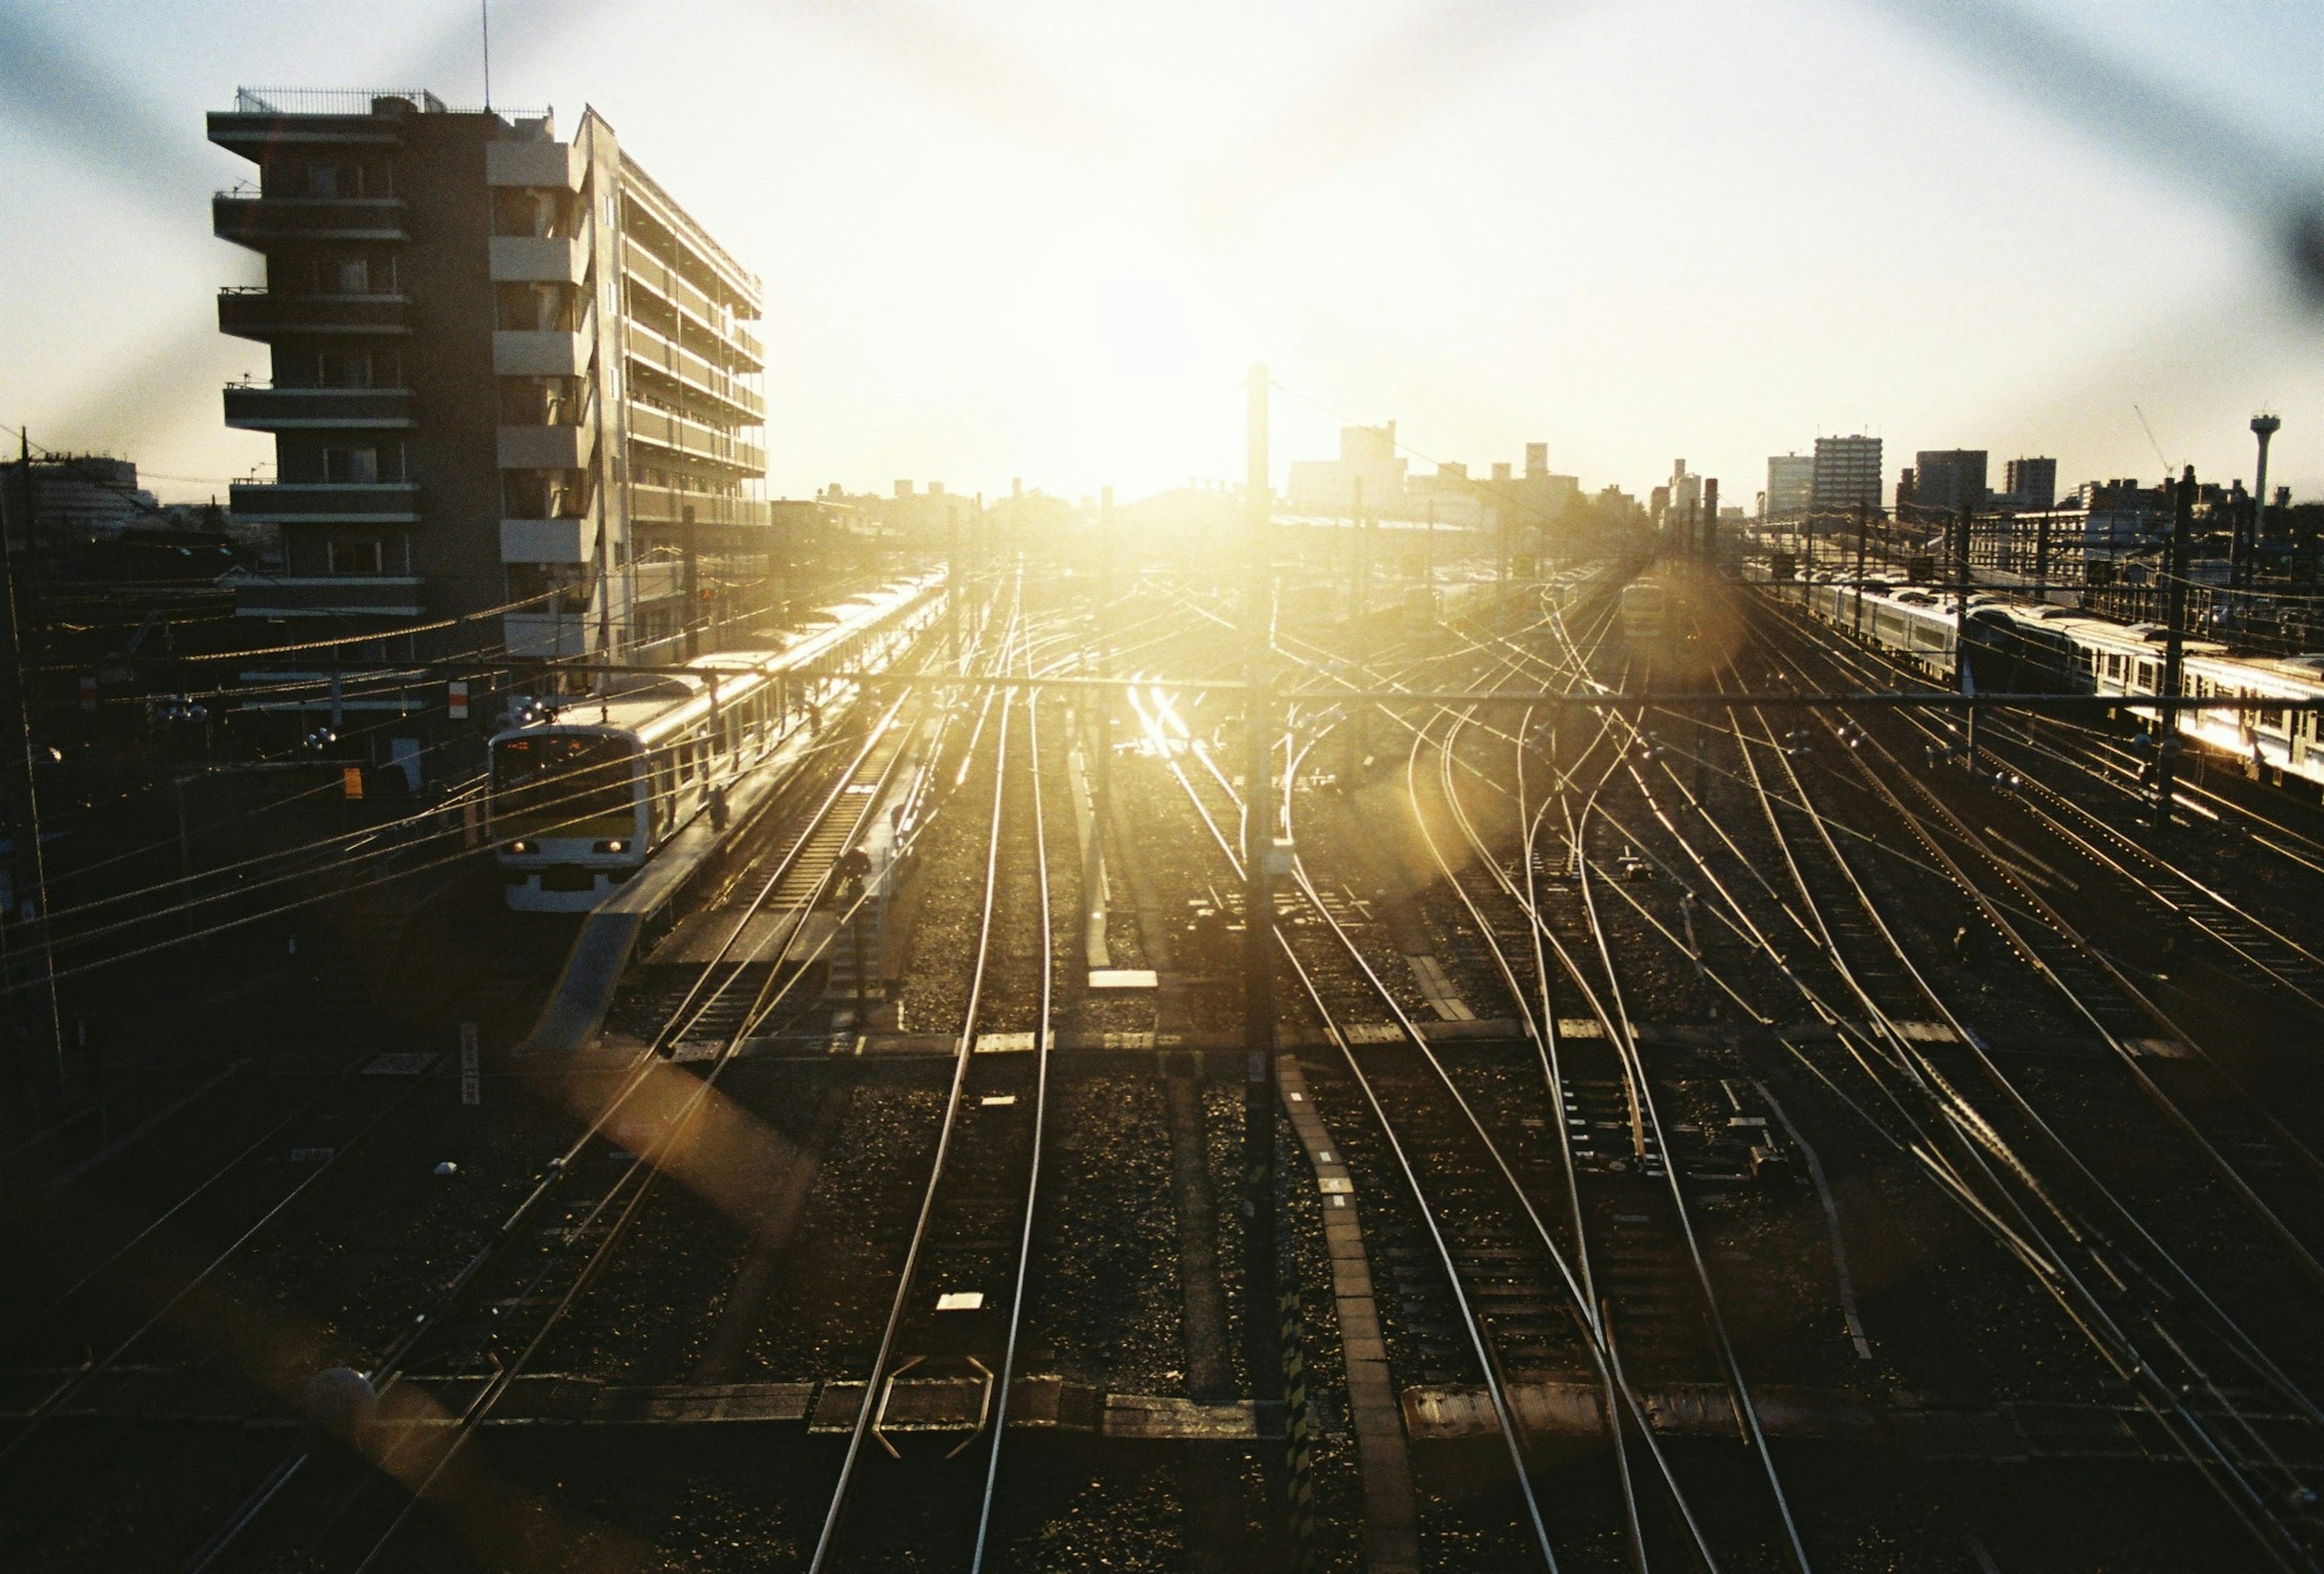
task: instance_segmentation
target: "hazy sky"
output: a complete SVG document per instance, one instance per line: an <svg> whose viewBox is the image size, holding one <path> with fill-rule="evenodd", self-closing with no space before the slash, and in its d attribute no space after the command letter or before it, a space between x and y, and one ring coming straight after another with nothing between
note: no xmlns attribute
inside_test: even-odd
<svg viewBox="0 0 2324 1574"><path fill-rule="evenodd" d="M1545 439L1554 468L1643 492L1682 455L1743 502L1764 483L1764 459L1834 431L1885 437L1891 480L1916 446L1979 446L2060 457L2061 480L2160 473L2135 405L2172 464L2249 479L2253 408L2281 410L2275 479L2324 491L2324 313L2299 302L2268 216L2207 168L2191 124L2135 147L2060 100L2054 60L1969 50L1922 17L1957 0L1646 0L1630 4L1200 0L1138 8L1056 1L814 0L799 3L495 0L494 101L555 107L562 130L595 104L636 156L765 281L771 492L940 478L956 491L1142 492L1240 470L1242 368L1263 360L1288 390L1277 402L1277 462L1331 452L1335 411L1398 426L1418 454L1482 466ZM262 347L216 335L214 290L258 279L256 258L209 236L207 195L250 167L202 142L203 111L229 106L235 85L429 86L459 106L483 97L473 3L0 1L0 280L8 327L0 419L53 446L112 446L141 460L165 496L203 495L269 455L267 440L221 427L217 385L265 364ZM2026 0L2024 13L2200 106L2324 191L2324 4L2317 0Z"/></svg>

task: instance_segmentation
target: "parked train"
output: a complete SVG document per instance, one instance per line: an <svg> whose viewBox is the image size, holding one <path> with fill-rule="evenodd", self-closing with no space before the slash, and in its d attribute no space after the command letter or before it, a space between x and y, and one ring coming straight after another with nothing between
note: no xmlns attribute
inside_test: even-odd
<svg viewBox="0 0 2324 1574"><path fill-rule="evenodd" d="M1854 584L1812 584L1804 587L1808 610L1821 621L1906 658L1941 681L1955 682L1960 643L1966 641L1971 684L1978 692L2082 693L2132 697L2156 694L2164 661L2164 631L2153 625L2126 625L2070 609L1982 591L1969 594L1966 632L1957 628L1953 599L1934 591L1872 582L1858 594ZM2324 654L2279 658L2231 655L2220 642L2190 636L2183 640L2182 696L2190 699L2232 697L2254 703L2233 710L2179 711L2180 732L2276 775L2324 784L2324 738L2319 738L2319 712L2289 710L2283 701L2324 699ZM2129 706L2137 714L2153 716L2152 706Z"/></svg>
<svg viewBox="0 0 2324 1574"><path fill-rule="evenodd" d="M716 670L715 677L670 675L623 694L549 698L491 740L490 827L508 905L520 912L585 912L637 873L671 836L712 805L715 794L761 762L817 709L818 688L791 676L817 663L875 669L894 659L941 610L940 580L914 580L831 608L778 650L726 650L686 664Z"/></svg>

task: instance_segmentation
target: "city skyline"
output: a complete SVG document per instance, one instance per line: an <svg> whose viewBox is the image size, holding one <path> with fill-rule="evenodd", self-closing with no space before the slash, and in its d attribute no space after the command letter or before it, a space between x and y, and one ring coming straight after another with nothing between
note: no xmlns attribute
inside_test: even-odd
<svg viewBox="0 0 2324 1574"><path fill-rule="evenodd" d="M1487 465L1545 438L1553 469L1644 495L1678 454L1748 502L1770 456L1850 430L1886 437L1886 484L1923 445L2059 456L2061 483L2195 465L2209 479L2251 478L2251 411L2284 414L2271 471L2303 496L2324 482L2324 419L2307 419L2317 325L2256 226L1981 72L1939 35L1867 10L1773 5L1734 15L1685 5L1523 17L1471 6L1429 20L1389 5L1360 8L1319 51L1298 8L1097 24L1055 11L859 9L852 19L711 7L737 44L706 63L625 33L616 11L496 6L495 101L578 119L585 103L637 127L642 152L768 281L770 492L789 496L913 476L992 494L1015 477L1061 495L1138 494L1238 469L1239 377L1251 360L1276 369L1279 458L1329 455L1339 425L1397 420L1413 459ZM260 5L221 22L160 5L122 4L54 20L6 19L108 82L170 147L143 176L60 147L19 75L0 128L16 170L0 210L17 233L73 235L71 268L54 248L20 248L0 264L22 323L0 404L47 446L124 451L167 498L201 497L263 456L263 444L218 423L216 387L264 364L215 334L214 290L254 280L208 231L204 199L237 172L201 143L201 117L245 83L430 86L457 104L482 97L473 13L432 6L358 59L300 7ZM2282 49L2234 113L2266 115L2250 134L2313 143L2312 68ZM2227 47L2146 6L2127 20L2122 60L2149 71L2178 51L2192 82ZM1658 41L1683 23L1720 67L1663 54ZM1614 86L1636 69L1658 87L1640 104Z"/></svg>

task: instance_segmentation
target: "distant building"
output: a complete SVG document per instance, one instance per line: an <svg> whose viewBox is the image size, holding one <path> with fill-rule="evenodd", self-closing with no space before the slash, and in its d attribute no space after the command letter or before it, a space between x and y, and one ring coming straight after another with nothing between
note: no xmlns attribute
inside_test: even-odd
<svg viewBox="0 0 2324 1574"><path fill-rule="evenodd" d="M759 584L768 540L761 345L745 325L761 316L761 284L620 148L610 125L590 111L571 143L557 141L551 119L449 111L432 95L320 89L266 95L243 90L233 110L208 116L208 138L256 165L256 185L214 200L215 233L264 256L266 284L220 295L221 330L270 345L272 382L226 390L226 424L275 435L277 480L232 488L234 514L281 529L285 572L245 585L237 610L244 616L321 621L342 632L512 608L492 628L456 627L399 643L391 655L448 655L501 640L520 655L621 654L649 660L686 654L743 612L737 586Z"/></svg>
<svg viewBox="0 0 2324 1574"><path fill-rule="evenodd" d="M1916 453L1912 502L1924 512L1957 514L1963 509L1981 511L1987 503L1987 454L1982 450L1923 451Z"/></svg>
<svg viewBox="0 0 2324 1574"><path fill-rule="evenodd" d="M1350 514L1360 509L1374 517L1400 517L1404 514L1407 464L1397 453L1394 421L1377 427L1342 428L1338 460L1295 461L1290 465L1286 502L1292 512Z"/></svg>
<svg viewBox="0 0 2324 1574"><path fill-rule="evenodd" d="M1690 519L1700 506L1702 499L1702 477L1687 469L1684 457L1674 458L1672 475L1665 487L1656 489L1665 500L1657 524Z"/></svg>
<svg viewBox="0 0 2324 1574"><path fill-rule="evenodd" d="M31 461L34 523L43 544L111 537L130 529L164 528L176 523L151 492L139 488L136 465L133 461L96 455L35 456ZM0 506L7 510L10 550L23 551L30 543L22 523L23 467L17 460L0 463Z"/></svg>
<svg viewBox="0 0 2324 1574"><path fill-rule="evenodd" d="M1812 456L1789 455L1768 457L1765 515L1771 519L1794 518L1808 512L1814 502L1815 460Z"/></svg>
<svg viewBox="0 0 2324 1574"><path fill-rule="evenodd" d="M1816 438L1814 450L1812 507L1815 511L1852 511L1861 503L1877 510L1883 505L1882 438L1859 435Z"/></svg>
<svg viewBox="0 0 2324 1574"><path fill-rule="evenodd" d="M2005 468L2005 492L2012 507L2020 511L2046 511L2056 502L2057 460L2053 457L2021 457L2006 462Z"/></svg>

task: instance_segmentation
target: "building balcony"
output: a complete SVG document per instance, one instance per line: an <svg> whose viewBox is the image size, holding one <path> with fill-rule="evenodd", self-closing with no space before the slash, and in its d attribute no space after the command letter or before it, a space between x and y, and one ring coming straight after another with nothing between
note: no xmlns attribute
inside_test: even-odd
<svg viewBox="0 0 2324 1574"><path fill-rule="evenodd" d="M216 194L213 202L214 232L218 238L262 250L278 242L324 240L374 243L401 243L409 240L405 202L396 198L287 198L244 192Z"/></svg>
<svg viewBox="0 0 2324 1574"><path fill-rule="evenodd" d="M594 455L595 437L595 420L580 424L526 425L503 425L498 428L498 464L503 470L579 470L587 467Z"/></svg>
<svg viewBox="0 0 2324 1574"><path fill-rule="evenodd" d="M687 460L730 469L742 475L760 476L765 473L765 452L762 446L740 439L731 433L633 401L628 401L626 424L631 441L665 449Z"/></svg>
<svg viewBox="0 0 2324 1574"><path fill-rule="evenodd" d="M578 192L586 171L586 158L576 144L549 141L494 140L486 144L486 182L493 187L549 189Z"/></svg>
<svg viewBox="0 0 2324 1574"><path fill-rule="evenodd" d="M595 561L598 522L593 516L542 519L503 519L501 522L501 557L503 564L545 564L580 565Z"/></svg>
<svg viewBox="0 0 2324 1574"><path fill-rule="evenodd" d="M226 425L242 429L273 431L320 428L350 429L400 429L416 427L411 391L405 389L287 387L252 384L228 386L223 391Z"/></svg>
<svg viewBox="0 0 2324 1574"><path fill-rule="evenodd" d="M763 349L753 335L715 304L706 293L632 237L622 236L622 256L624 273L706 333L727 340L757 369L763 369Z"/></svg>
<svg viewBox="0 0 2324 1574"><path fill-rule="evenodd" d="M264 342L284 334L374 336L410 334L410 298L399 294L287 294L262 288L223 290L217 299L220 331Z"/></svg>
<svg viewBox="0 0 2324 1574"><path fill-rule="evenodd" d="M632 523L658 526L709 526L763 529L770 523L769 503L761 500L699 493L642 484L631 487L628 510Z"/></svg>
<svg viewBox="0 0 2324 1574"><path fill-rule="evenodd" d="M236 616L273 620L341 618L410 620L427 615L423 578L407 575L342 575L287 577L235 575L224 581L235 591Z"/></svg>
<svg viewBox="0 0 2324 1574"><path fill-rule="evenodd" d="M724 406L733 419L742 424L758 424L764 419L764 398L735 377L635 320L625 324L624 345L632 364L668 378L682 389Z"/></svg>
<svg viewBox="0 0 2324 1574"><path fill-rule="evenodd" d="M493 334L493 364L496 376L578 376L586 373L590 363L591 336L586 330L577 332L502 330Z"/></svg>
<svg viewBox="0 0 2324 1574"><path fill-rule="evenodd" d="M628 572L635 601L641 604L681 595L684 590L683 564L675 560L657 558L650 560L633 562Z"/></svg>
<svg viewBox="0 0 2324 1574"><path fill-rule="evenodd" d="M230 488L230 508L236 520L279 524L413 524L419 522L418 484L407 482L374 483L235 483Z"/></svg>
<svg viewBox="0 0 2324 1574"><path fill-rule="evenodd" d="M596 649L597 617L586 612L526 612L503 613L501 620L505 648L511 656L536 658L586 656Z"/></svg>
<svg viewBox="0 0 2324 1574"><path fill-rule="evenodd" d="M490 238L490 277L497 282L582 283L587 277L592 255L586 237L562 238L545 236L496 235Z"/></svg>

